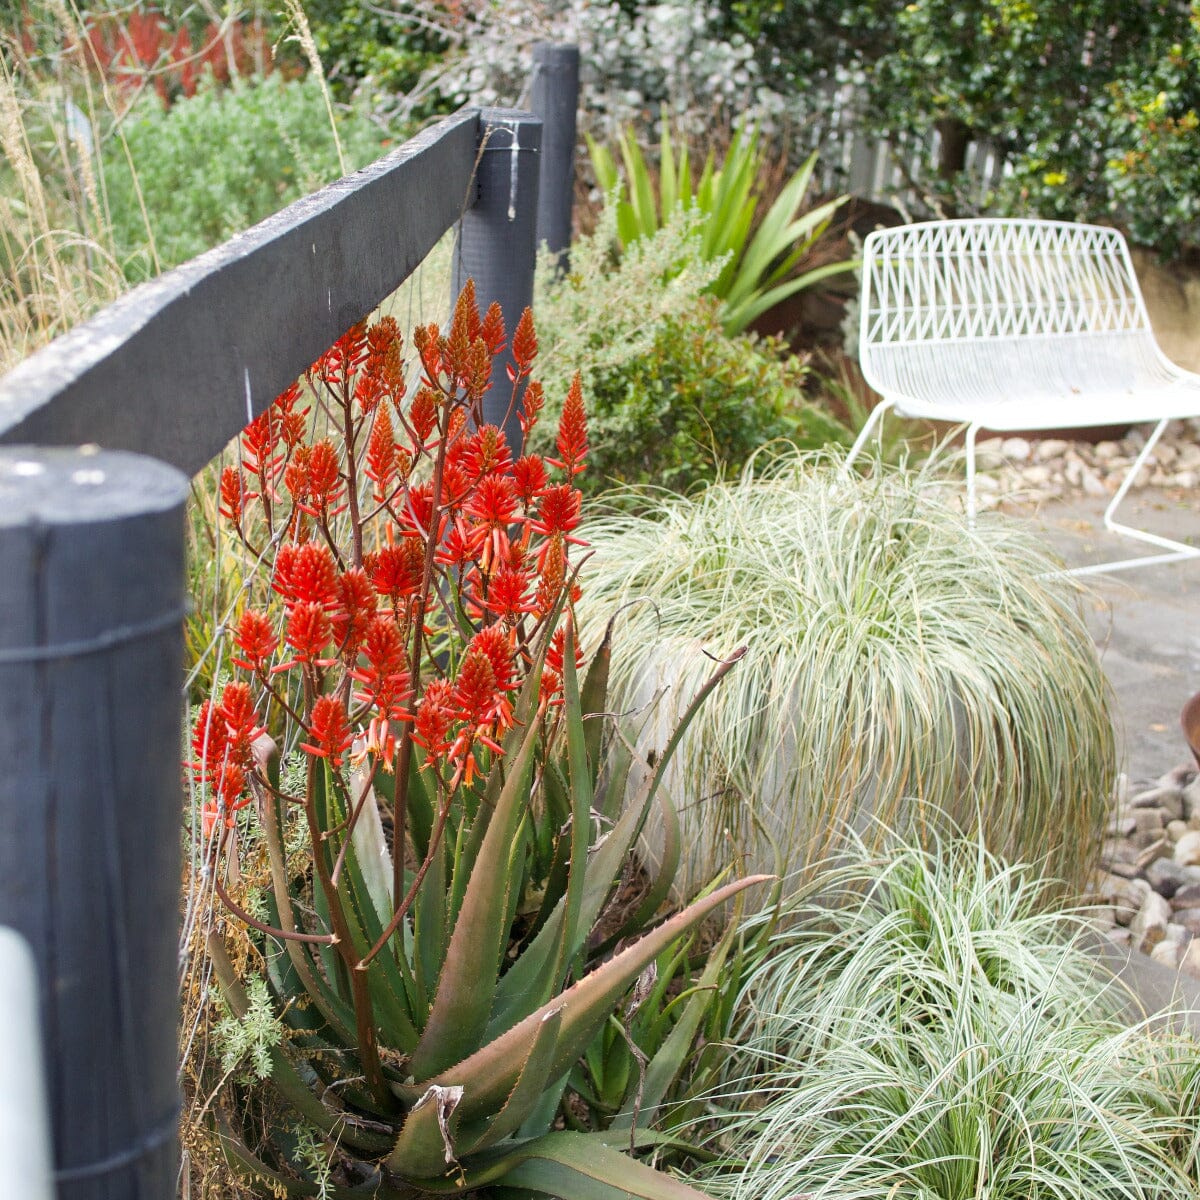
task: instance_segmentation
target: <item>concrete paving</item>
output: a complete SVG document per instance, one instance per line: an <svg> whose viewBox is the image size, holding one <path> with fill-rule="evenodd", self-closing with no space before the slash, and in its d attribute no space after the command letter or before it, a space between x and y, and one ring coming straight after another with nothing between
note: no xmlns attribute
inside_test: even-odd
<svg viewBox="0 0 1200 1200"><path fill-rule="evenodd" d="M1131 793L1141 790L1173 766L1192 762L1178 722L1183 703L1200 688L1200 558L1174 563L1086 577L1085 614L1115 694L1118 726ZM1032 517L1044 536L1068 565L1079 566L1154 550L1149 546L1107 533L1102 526L1103 497L1048 502ZM1101 940L1097 949L1139 999L1131 1018L1173 1007L1176 1021L1200 1037L1200 981L1162 966L1143 955ZM1190 544L1200 545L1200 495L1146 490L1127 501L1120 514L1121 521Z"/></svg>
<svg viewBox="0 0 1200 1200"><path fill-rule="evenodd" d="M1126 772L1133 790L1150 783L1175 765L1192 761L1180 730L1179 715L1184 702L1200 688L1200 563L1198 559L1086 577L1085 614L1114 690ZM1031 517L1067 564L1077 566L1125 556L1156 553L1153 547L1106 532L1102 524L1104 498L1082 498L1049 502ZM1118 517L1124 522L1190 544L1200 545L1200 495L1148 489L1127 500Z"/></svg>

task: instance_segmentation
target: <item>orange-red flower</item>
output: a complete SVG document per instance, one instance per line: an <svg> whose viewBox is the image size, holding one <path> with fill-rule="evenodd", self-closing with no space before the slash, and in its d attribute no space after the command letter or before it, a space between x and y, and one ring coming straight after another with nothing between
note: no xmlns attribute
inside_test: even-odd
<svg viewBox="0 0 1200 1200"><path fill-rule="evenodd" d="M291 668L300 663L316 667L328 667L336 660L321 656L332 638L332 625L329 612L320 604L309 601L301 601L291 605L285 636L286 643L296 651L295 657L274 667L272 672L277 673Z"/></svg>
<svg viewBox="0 0 1200 1200"><path fill-rule="evenodd" d="M544 460L538 455L527 455L518 459L513 466L512 476L515 489L523 505L528 509L532 507L534 501L548 485L548 475Z"/></svg>
<svg viewBox="0 0 1200 1200"><path fill-rule="evenodd" d="M328 548L313 542L301 543L284 543L277 553L272 586L289 606L302 602L317 604L334 610L340 602L336 566Z"/></svg>
<svg viewBox="0 0 1200 1200"><path fill-rule="evenodd" d="M349 660L356 654L369 623L376 611L376 592L365 570L353 567L338 576L338 588L340 599L340 609L331 616L333 638L342 654Z"/></svg>
<svg viewBox="0 0 1200 1200"><path fill-rule="evenodd" d="M273 625L266 615L248 608L242 614L234 633L234 642L241 654L241 658L230 657L233 665L251 672L267 670L278 645L278 639Z"/></svg>
<svg viewBox="0 0 1200 1200"><path fill-rule="evenodd" d="M369 623L362 642L361 652L366 664L348 672L351 677L364 684L364 688L355 694L356 701L367 704L376 710L380 716L392 722L411 719L403 706L412 696L406 655L400 632L394 620L389 615L377 614Z"/></svg>
<svg viewBox="0 0 1200 1200"><path fill-rule="evenodd" d="M488 581L486 597L481 597L479 602L480 608L494 614L506 625L515 625L523 614L533 612L533 606L528 597L530 578L526 570L503 563Z"/></svg>
<svg viewBox="0 0 1200 1200"><path fill-rule="evenodd" d="M366 556L365 563L370 582L378 594L389 598L393 606L397 606L401 600L416 595L420 590L423 582L425 545L417 538L402 538L398 544L388 545Z"/></svg>
<svg viewBox="0 0 1200 1200"><path fill-rule="evenodd" d="M223 469L220 477L219 492L219 513L236 525L240 524L246 503L252 494L247 492L244 477L238 468L230 466Z"/></svg>
<svg viewBox="0 0 1200 1200"><path fill-rule="evenodd" d="M425 748L430 756L440 755L450 746L445 737L455 717L451 702L452 686L448 680L436 679L428 683L415 713L412 740Z"/></svg>
<svg viewBox="0 0 1200 1200"><path fill-rule="evenodd" d="M328 759L333 767L339 767L343 761L344 751L352 744L353 736L344 707L334 696L321 696L314 703L308 720L308 735L311 741L300 743L300 748L315 756Z"/></svg>
<svg viewBox="0 0 1200 1200"><path fill-rule="evenodd" d="M587 438L587 426L580 375L577 371L568 390L560 418L556 446L561 458L547 460L553 465L567 471L570 478L586 469L585 459L589 449Z"/></svg>
<svg viewBox="0 0 1200 1200"><path fill-rule="evenodd" d="M522 431L526 438L531 430L537 422L540 412L544 405L544 393L541 383L535 380L530 380L526 386L519 411L519 420Z"/></svg>
<svg viewBox="0 0 1200 1200"><path fill-rule="evenodd" d="M526 307L519 320L512 341L512 356L520 372L524 374L528 373L538 352L538 344L531 309Z"/></svg>

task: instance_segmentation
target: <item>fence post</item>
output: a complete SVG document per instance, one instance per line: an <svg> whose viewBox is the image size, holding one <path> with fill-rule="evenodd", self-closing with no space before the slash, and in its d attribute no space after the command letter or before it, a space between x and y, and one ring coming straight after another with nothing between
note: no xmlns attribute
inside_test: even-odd
<svg viewBox="0 0 1200 1200"><path fill-rule="evenodd" d="M524 309L532 304L536 245L535 241L542 120L523 110L483 108L480 114L480 149L477 174L478 195L475 204L464 213L459 229L452 282L453 302L467 278L473 278L481 313L494 301L500 304L511 346L511 335ZM516 412L509 409L513 394L505 372L512 360L508 349L493 362L491 386L484 398L484 421L502 427L511 447L520 449L521 435Z"/></svg>
<svg viewBox="0 0 1200 1200"><path fill-rule="evenodd" d="M543 242L558 256L561 269L566 270L571 239L575 175L576 123L579 89L580 53L577 46L542 42L534 46L530 108L543 122L536 242L539 247Z"/></svg>
<svg viewBox="0 0 1200 1200"><path fill-rule="evenodd" d="M19 447L0 448L0 828L0 921L27 939L37 963L58 1200L161 1200L176 1193L178 1168L177 975L181 810L180 752L185 476L165 464L130 453Z"/></svg>

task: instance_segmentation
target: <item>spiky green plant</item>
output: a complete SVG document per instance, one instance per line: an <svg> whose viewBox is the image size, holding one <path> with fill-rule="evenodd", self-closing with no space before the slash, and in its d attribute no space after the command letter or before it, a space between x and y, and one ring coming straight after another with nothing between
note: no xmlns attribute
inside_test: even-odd
<svg viewBox="0 0 1200 1200"><path fill-rule="evenodd" d="M779 930L746 990L733 1068L717 1099L726 1114L710 1144L719 1161L699 1174L702 1187L733 1200L782 1200L786 1197L838 1200L1187 1200L1200 1187L1200 1045L1189 1036L1121 1018L1130 1000L1078 940L1085 927L1077 915L1047 912L1048 884L1027 867L1004 865L977 842L892 845L879 857L859 843L847 864L820 879L821 906L798 906L799 920Z"/></svg>
<svg viewBox="0 0 1200 1200"><path fill-rule="evenodd" d="M918 470L876 468L866 477L843 475L836 460L785 451L750 464L741 478L690 496L635 494L640 509L597 514L588 526L594 552L580 618L592 635L622 605L626 652L613 674L613 702L645 746L661 742L672 713L720 657L742 644L752 647L736 676L690 728L666 785L688 801L680 809L690 866L683 889L725 858L726 831L755 858L774 840L796 870L828 856L844 828L870 829L869 818L924 828L930 806L967 829L981 822L991 849L1008 856L1042 860L1048 873L1078 886L1095 857L1115 772L1116 751L1109 690L1078 606L1078 593L1022 524L996 514L984 514L972 529L961 511L961 486L941 482L933 464ZM663 688L667 695L645 720L638 717Z"/></svg>
<svg viewBox="0 0 1200 1200"><path fill-rule="evenodd" d="M220 474L220 516L257 564L233 637L236 677L198 707L190 740L214 891L247 932L231 946L215 922L206 944L227 1008L252 1027L231 1061L251 1047L287 1118L256 1121L254 1099L225 1077L210 1092L211 1117L231 1164L281 1197L371 1195L381 1200L517 1189L523 1194L617 1200L706 1200L699 1191L618 1151L655 1142L647 1127L685 1060L714 997L713 981L690 969L669 969L691 993L674 1004L661 994L647 1009L638 1083L607 1129L555 1129L569 1076L625 998L651 965L759 876L713 888L681 912L659 920L675 868L669 859L626 918L601 920L649 811L674 820L656 785L679 740L671 736L634 804L626 804L625 771L605 751L610 638L606 632L581 678L569 610L578 587L567 546L577 545L581 495L568 481L587 467L587 421L578 380L561 412L556 460L513 456L502 432L481 419L493 359L508 342L515 362L512 401L526 431L538 420L542 391L529 376L538 345L528 309L508 340L498 305L481 317L468 281L447 332L432 323L414 331L421 381L410 395L397 321L356 324L288 390L242 432L240 464ZM234 959L245 944L268 988L256 1004ZM328 419L330 436L309 441L301 397L309 394ZM698 705L728 669L724 665L697 694ZM733 934L718 940L715 960L729 953ZM243 892L252 868L260 874L252 895ZM301 766L284 771L280 749Z"/></svg>
<svg viewBox="0 0 1200 1200"><path fill-rule="evenodd" d="M660 135L657 183L630 127L617 140L626 175L622 181L611 151L587 138L596 179L616 209L617 232L626 249L659 230L678 208L699 212L702 261L724 260L719 274L707 290L722 301L723 324L729 334L742 332L764 313L796 293L828 277L852 268L853 262L841 261L794 273L826 231L836 210L849 198L845 196L805 210L807 194L817 159L815 152L789 178L756 226L755 217L761 195L755 186L767 160L756 130L739 130L734 134L719 168L710 150L697 181L693 181L689 147L683 143L677 156L666 124Z"/></svg>

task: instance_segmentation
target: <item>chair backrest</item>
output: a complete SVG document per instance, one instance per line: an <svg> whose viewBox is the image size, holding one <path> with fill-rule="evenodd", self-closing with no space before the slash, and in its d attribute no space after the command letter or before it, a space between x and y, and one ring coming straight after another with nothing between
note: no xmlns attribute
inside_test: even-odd
<svg viewBox="0 0 1200 1200"><path fill-rule="evenodd" d="M875 231L864 242L859 353L868 357L872 348L926 343L1057 337L1065 335L1149 331L1149 319L1124 238L1118 231L1103 227L1054 221L976 219L931 222Z"/></svg>

